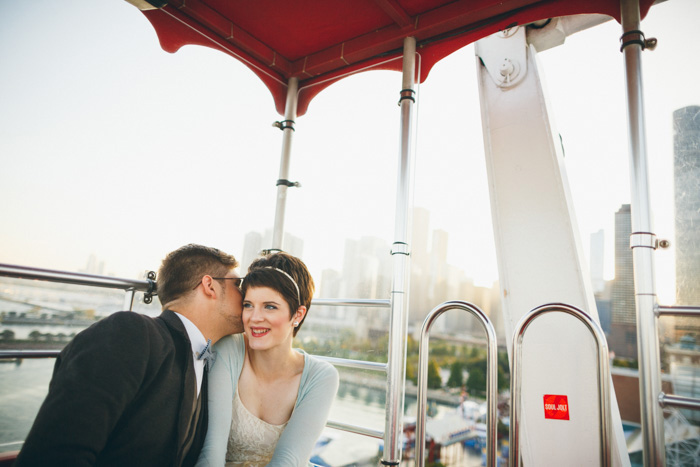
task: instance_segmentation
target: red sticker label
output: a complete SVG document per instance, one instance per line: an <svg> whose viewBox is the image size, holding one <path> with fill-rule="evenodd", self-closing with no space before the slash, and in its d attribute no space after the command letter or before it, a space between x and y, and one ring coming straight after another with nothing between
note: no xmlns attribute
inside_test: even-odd
<svg viewBox="0 0 700 467"><path fill-rule="evenodd" d="M544 407L545 419L569 420L569 412L568 397L565 395L544 395Z"/></svg>

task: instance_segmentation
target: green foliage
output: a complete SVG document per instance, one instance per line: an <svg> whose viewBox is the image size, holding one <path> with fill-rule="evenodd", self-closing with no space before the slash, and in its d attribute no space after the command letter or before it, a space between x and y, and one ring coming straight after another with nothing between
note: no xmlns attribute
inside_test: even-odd
<svg viewBox="0 0 700 467"><path fill-rule="evenodd" d="M430 359L428 363L428 389L438 389L442 387L442 381L439 372L438 366L434 360Z"/></svg>
<svg viewBox="0 0 700 467"><path fill-rule="evenodd" d="M497 385L499 391L509 389L510 381L510 370L508 356L507 352L503 351L498 353L498 364Z"/></svg>
<svg viewBox="0 0 700 467"><path fill-rule="evenodd" d="M466 386L469 391L473 393L484 393L486 388L486 384L485 361L482 361L481 364L477 364L473 365L468 368L469 376L466 383Z"/></svg>
<svg viewBox="0 0 700 467"><path fill-rule="evenodd" d="M621 367L625 368L638 369L638 361L634 359L620 359L616 358L614 359L613 360L613 366Z"/></svg>
<svg viewBox="0 0 700 467"><path fill-rule="evenodd" d="M415 384L417 384L417 378L416 365L418 365L414 362L407 362L406 367L406 380L410 380L411 381Z"/></svg>
<svg viewBox="0 0 700 467"><path fill-rule="evenodd" d="M463 364L459 361L454 361L450 366L450 375L447 384L447 386L452 388L456 387L458 388L464 386L463 369Z"/></svg>

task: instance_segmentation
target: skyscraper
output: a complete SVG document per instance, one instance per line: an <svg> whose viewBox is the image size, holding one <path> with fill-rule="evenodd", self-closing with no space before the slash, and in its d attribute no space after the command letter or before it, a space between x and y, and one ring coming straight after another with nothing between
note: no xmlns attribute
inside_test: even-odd
<svg viewBox="0 0 700 467"><path fill-rule="evenodd" d="M633 257L630 245L631 223L631 210L629 204L625 204L615 213L615 277L612 285L611 298L611 333L609 341L611 350L618 356L628 358L637 358L636 319L636 311L634 290Z"/></svg>
<svg viewBox="0 0 700 467"><path fill-rule="evenodd" d="M674 183L675 229L676 303L680 305L700 306L700 106L689 106L674 111L673 116L674 140Z"/></svg>
<svg viewBox="0 0 700 467"><path fill-rule="evenodd" d="M590 260L589 258L591 280L594 293L599 293L603 291L605 287L604 272L604 230L600 230L590 235Z"/></svg>

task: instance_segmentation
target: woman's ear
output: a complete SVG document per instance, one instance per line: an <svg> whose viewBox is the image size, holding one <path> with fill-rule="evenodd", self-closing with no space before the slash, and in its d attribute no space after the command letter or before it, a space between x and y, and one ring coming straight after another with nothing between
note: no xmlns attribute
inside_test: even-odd
<svg viewBox="0 0 700 467"><path fill-rule="evenodd" d="M301 322L303 319L308 309L304 306L299 306L293 317L295 322Z"/></svg>

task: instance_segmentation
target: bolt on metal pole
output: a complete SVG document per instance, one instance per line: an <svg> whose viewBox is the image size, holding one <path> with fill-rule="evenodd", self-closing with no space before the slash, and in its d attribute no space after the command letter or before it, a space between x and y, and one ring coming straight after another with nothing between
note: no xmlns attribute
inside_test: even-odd
<svg viewBox="0 0 700 467"><path fill-rule="evenodd" d="M658 331L655 310L657 299L654 278L654 250L656 246L656 239L652 229L649 190L642 77L641 70L641 54L645 45L644 36L640 29L640 13L638 0L621 0L622 48L625 65L627 96L630 167L631 213L631 244L633 258L636 310L640 400L644 466L665 466L664 422L663 413L658 400L661 390Z"/></svg>

